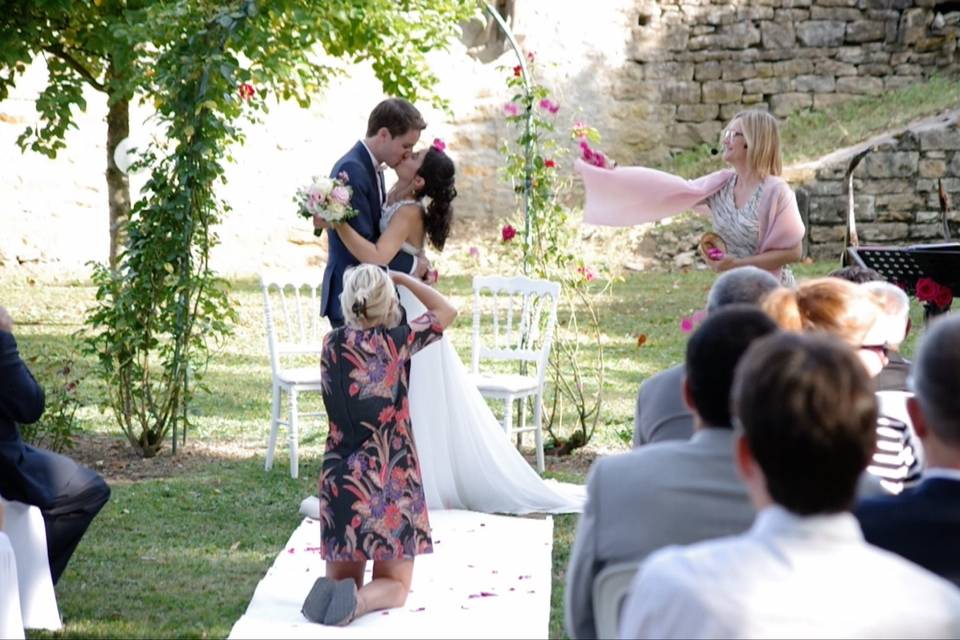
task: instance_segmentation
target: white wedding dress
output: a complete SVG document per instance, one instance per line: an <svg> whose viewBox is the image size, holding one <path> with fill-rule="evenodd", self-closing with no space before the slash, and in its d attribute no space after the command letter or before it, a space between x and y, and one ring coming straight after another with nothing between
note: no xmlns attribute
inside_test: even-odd
<svg viewBox="0 0 960 640"><path fill-rule="evenodd" d="M428 507L434 509L463 509L483 512L521 514L535 512L565 513L582 511L585 494L583 486L543 480L506 437L499 422L469 377L466 369L449 339L445 337L416 354L411 361L409 396L411 419ZM427 310L405 287L399 287L400 299L408 318L415 318ZM380 225L383 233L393 215L403 204L417 204L412 201L403 201L384 207ZM401 249L415 256L419 249L405 242Z"/></svg>
<svg viewBox="0 0 960 640"><path fill-rule="evenodd" d="M499 422L469 377L466 369L449 339L445 337L420 351L412 358L408 394L413 432L428 509L459 509L491 513L523 514L536 512L557 513L582 512L586 487L543 479L520 454L506 436ZM399 287L401 303L408 318L416 318L427 310L405 287ZM385 230L393 214L404 204L418 204L413 201L403 201L385 206L381 220L381 233ZM415 256L419 249L405 242L401 249ZM307 498L301 510L307 515L318 508L310 508L307 503L317 498Z"/></svg>

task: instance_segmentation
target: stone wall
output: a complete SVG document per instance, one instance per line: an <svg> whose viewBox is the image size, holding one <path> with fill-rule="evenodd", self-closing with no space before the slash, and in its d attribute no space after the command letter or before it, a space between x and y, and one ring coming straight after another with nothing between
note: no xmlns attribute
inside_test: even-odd
<svg viewBox="0 0 960 640"><path fill-rule="evenodd" d="M856 229L862 244L898 244L936 242L943 239L938 186L938 178L951 199L960 198L960 111L926 121L898 133L851 148L807 169L807 176L795 182L801 213L808 221L808 250L813 257L834 259L839 256L843 246L848 206L848 190L844 176L853 157L863 149L870 148L853 173ZM956 208L950 206L947 217L954 238L958 237L960 217Z"/></svg>
<svg viewBox="0 0 960 640"><path fill-rule="evenodd" d="M752 0L730 3L705 0L639 1L627 54L628 60L612 90L617 101L652 105L645 125L650 137L639 151L686 148L702 143L715 144L719 131L732 115L745 108L764 108L781 118L803 108L821 108L862 95L877 95L921 80L937 72L956 71L960 12L957 3L901 0Z"/></svg>

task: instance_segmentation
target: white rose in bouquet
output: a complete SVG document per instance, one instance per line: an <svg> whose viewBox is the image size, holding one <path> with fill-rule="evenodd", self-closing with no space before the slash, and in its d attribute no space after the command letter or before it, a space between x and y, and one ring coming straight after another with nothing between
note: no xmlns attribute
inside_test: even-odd
<svg viewBox="0 0 960 640"><path fill-rule="evenodd" d="M330 193L334 187L334 180L327 177L316 177L311 188L325 195Z"/></svg>

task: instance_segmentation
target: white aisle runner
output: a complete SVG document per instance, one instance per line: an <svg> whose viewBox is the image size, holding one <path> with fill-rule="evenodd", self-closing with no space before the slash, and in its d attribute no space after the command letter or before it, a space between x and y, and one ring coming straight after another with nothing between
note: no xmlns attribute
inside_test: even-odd
<svg viewBox="0 0 960 640"><path fill-rule="evenodd" d="M347 638L351 637L410 638L547 638L550 612L553 518L537 519L493 515L467 511L443 510L430 512L435 553L417 557L411 592L404 607L366 615L343 628L311 624L299 611L315 579L324 574L324 563L319 554L320 528L318 521L306 517L256 588L248 610L232 628L229 638ZM371 563L368 563L366 580L370 579Z"/></svg>

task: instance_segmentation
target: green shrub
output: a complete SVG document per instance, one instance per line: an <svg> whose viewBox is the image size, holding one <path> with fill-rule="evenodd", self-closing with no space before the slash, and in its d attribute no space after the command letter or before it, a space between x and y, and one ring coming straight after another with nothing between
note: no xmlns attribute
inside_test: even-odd
<svg viewBox="0 0 960 640"><path fill-rule="evenodd" d="M20 425L21 436L27 443L60 452L73 447L80 430L76 418L76 414L80 404L77 396L79 381L75 368L75 361L72 354L42 346L37 353L26 360L28 366L45 393L45 410L40 420L32 424Z"/></svg>

